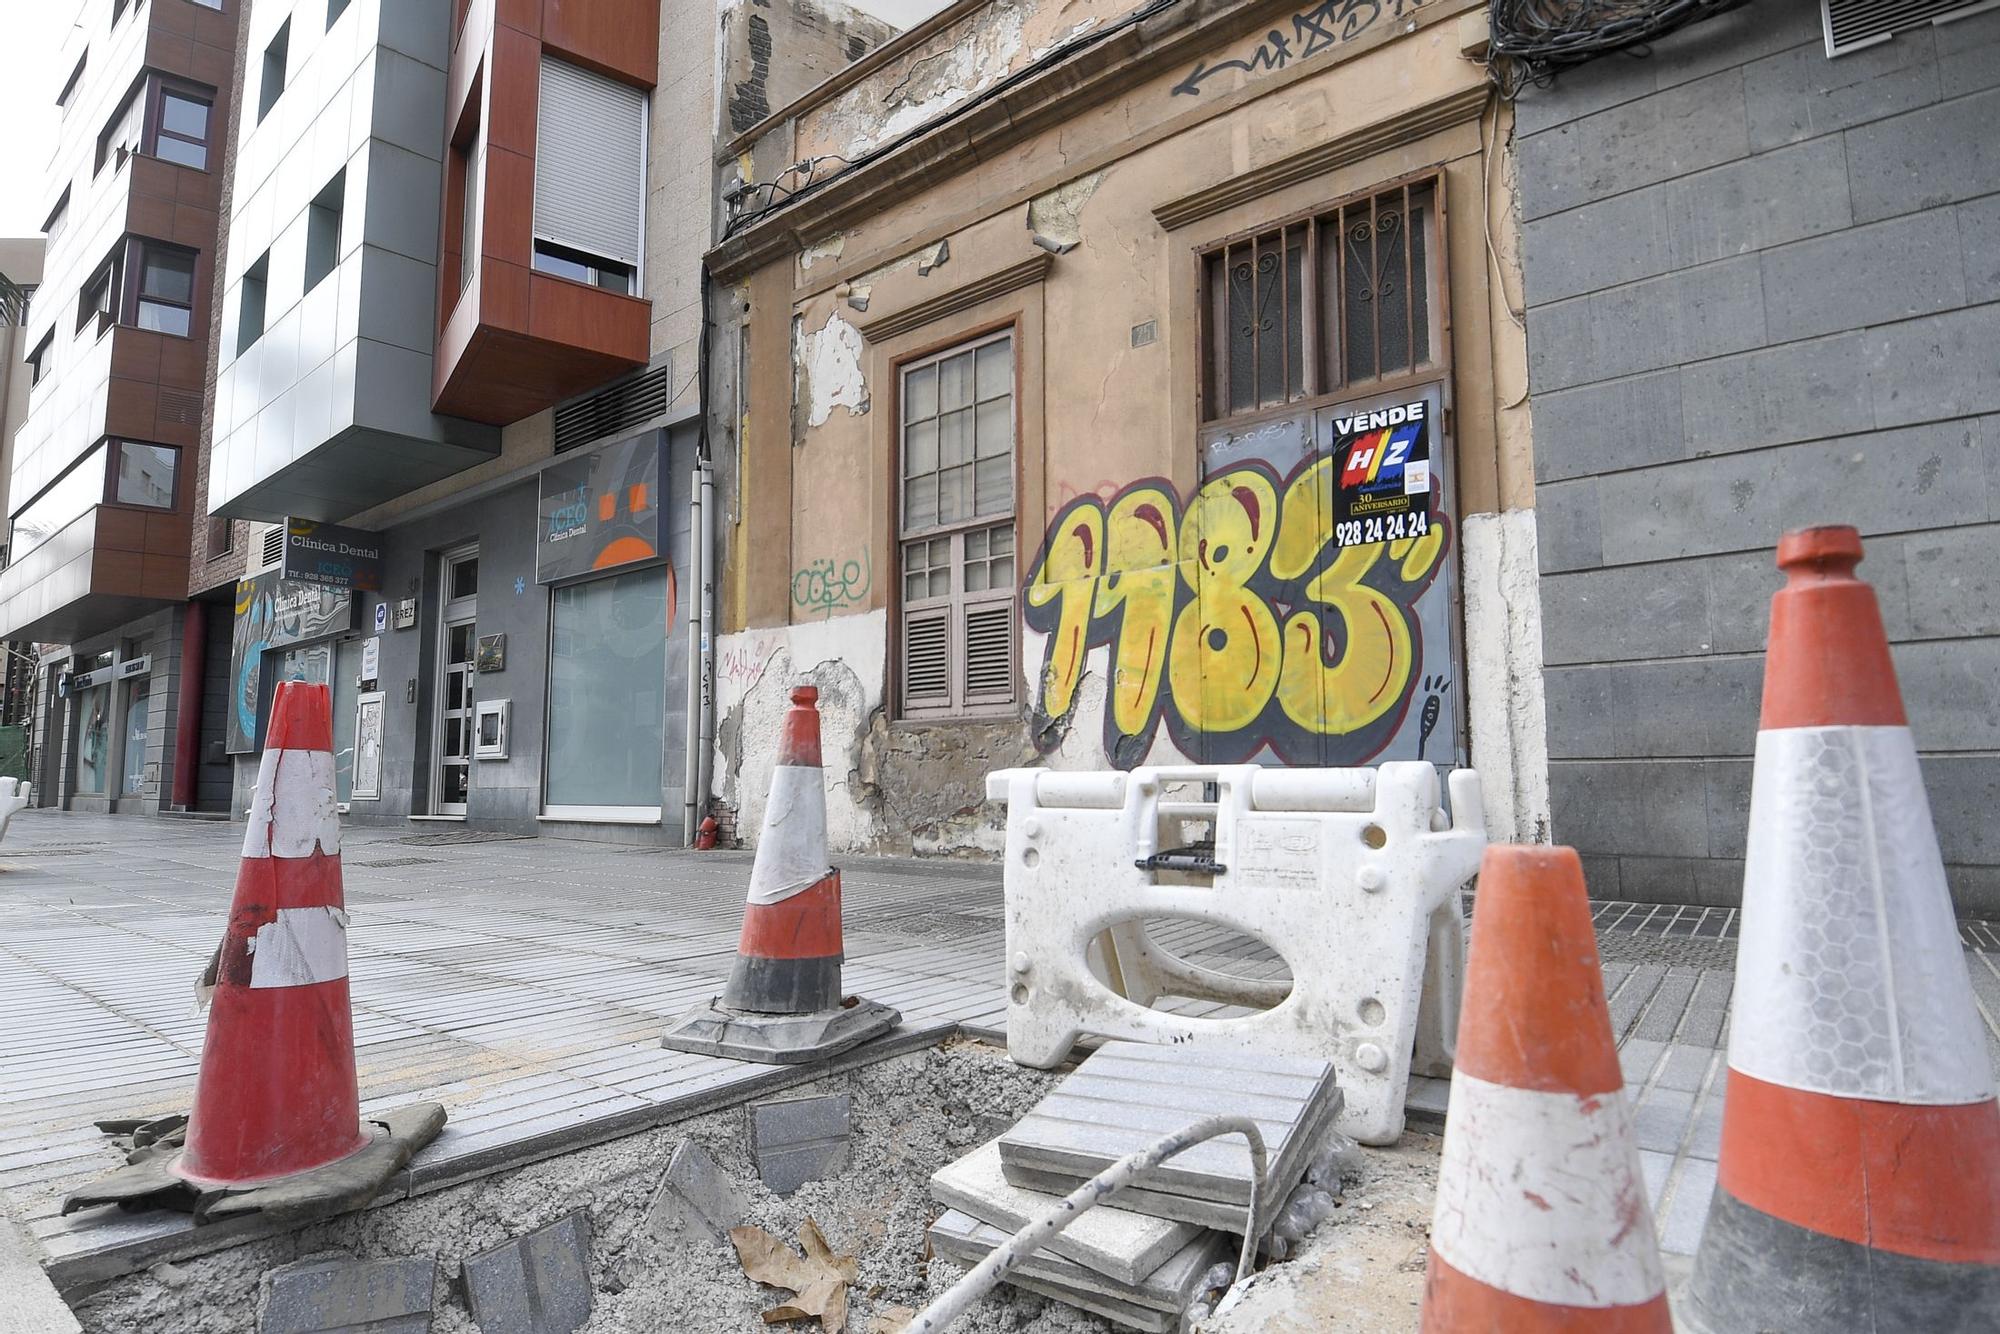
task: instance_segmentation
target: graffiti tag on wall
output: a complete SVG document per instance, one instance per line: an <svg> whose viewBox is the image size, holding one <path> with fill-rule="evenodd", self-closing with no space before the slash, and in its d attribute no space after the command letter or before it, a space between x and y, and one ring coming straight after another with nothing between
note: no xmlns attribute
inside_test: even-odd
<svg viewBox="0 0 2000 1334"><path fill-rule="evenodd" d="M1045 724L1070 712L1092 647L1110 647L1110 679L1104 715L1104 753L1120 769L1141 763L1162 721L1182 754L1206 762L1241 762L1267 746L1288 764L1359 764L1380 752L1398 729L1415 693L1424 653L1416 602L1443 568L1451 524L1442 514L1422 535L1360 545L1337 546L1330 471L1342 456L1320 453L1282 479L1263 463L1247 463L1211 479L1183 504L1170 484L1157 478L1133 483L1107 501L1088 494L1066 504L1049 525L1024 590L1024 617L1048 642L1035 701L1038 737L1051 749L1056 729Z"/></svg>
<svg viewBox="0 0 2000 1334"><path fill-rule="evenodd" d="M872 561L865 548L859 559L849 559L838 564L830 558L817 559L794 573L791 590L794 604L809 615L815 613L827 620L835 609L859 606L865 601L872 583Z"/></svg>
<svg viewBox="0 0 2000 1334"><path fill-rule="evenodd" d="M1275 27L1244 57L1207 62L1199 59L1183 80L1173 88L1172 95L1200 95L1204 81L1223 71L1234 70L1250 75L1279 70L1298 60L1309 58L1364 33L1386 15L1394 19L1418 8L1423 0L1326 0L1292 14L1288 21L1290 32Z"/></svg>

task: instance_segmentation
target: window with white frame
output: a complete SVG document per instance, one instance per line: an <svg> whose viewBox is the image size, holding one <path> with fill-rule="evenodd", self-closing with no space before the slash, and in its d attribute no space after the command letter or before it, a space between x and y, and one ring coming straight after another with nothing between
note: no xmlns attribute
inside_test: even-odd
<svg viewBox="0 0 2000 1334"><path fill-rule="evenodd" d="M907 363L900 370L900 700L902 716L915 719L1011 713L1016 701L1015 348L1011 330Z"/></svg>
<svg viewBox="0 0 2000 1334"><path fill-rule="evenodd" d="M547 55L542 62L537 125L533 235L534 268L542 272L615 291L637 293L643 237L647 97L643 91Z"/></svg>

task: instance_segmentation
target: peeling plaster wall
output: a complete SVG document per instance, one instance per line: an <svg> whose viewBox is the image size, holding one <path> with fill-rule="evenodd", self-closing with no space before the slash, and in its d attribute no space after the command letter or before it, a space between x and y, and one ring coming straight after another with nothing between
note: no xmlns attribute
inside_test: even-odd
<svg viewBox="0 0 2000 1334"><path fill-rule="evenodd" d="M719 7L720 36L718 81L721 138L728 140L806 94L834 74L897 36L897 27L836 0L724 0ZM707 144L691 138L705 150Z"/></svg>
<svg viewBox="0 0 2000 1334"><path fill-rule="evenodd" d="M835 408L845 408L853 415L866 414L870 407L869 391L861 367L862 339L857 329L835 312L829 314L823 327L803 335L796 353L797 400L806 405L806 423L813 428L824 426Z"/></svg>
<svg viewBox="0 0 2000 1334"><path fill-rule="evenodd" d="M748 843L760 833L783 719L795 684L818 687L831 850L837 853L998 853L1004 845L1004 816L985 802L984 777L988 770L1033 762L1034 753L1015 722L920 728L891 727L886 714L883 670L888 631L887 613L879 611L721 636L718 645L718 724L715 763L717 801L737 812L737 830Z"/></svg>
<svg viewBox="0 0 2000 1334"><path fill-rule="evenodd" d="M798 158L832 152L851 158L936 118L1070 38L1128 11L1130 0L1071 0L1063 4L1044 4L1031 0L995 0L901 54L850 88L805 112L798 121Z"/></svg>

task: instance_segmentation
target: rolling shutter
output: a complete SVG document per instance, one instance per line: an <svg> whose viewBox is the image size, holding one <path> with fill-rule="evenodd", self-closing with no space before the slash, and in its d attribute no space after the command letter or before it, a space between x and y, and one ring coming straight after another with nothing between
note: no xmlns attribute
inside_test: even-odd
<svg viewBox="0 0 2000 1334"><path fill-rule="evenodd" d="M637 268L641 260L646 96L642 91L545 55L542 62L535 172L534 234L538 238Z"/></svg>

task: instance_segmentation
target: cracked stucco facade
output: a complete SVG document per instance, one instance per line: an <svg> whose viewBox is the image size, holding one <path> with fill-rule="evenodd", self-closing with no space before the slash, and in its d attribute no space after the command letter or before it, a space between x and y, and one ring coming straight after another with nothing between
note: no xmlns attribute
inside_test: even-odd
<svg viewBox="0 0 2000 1334"><path fill-rule="evenodd" d="M809 202L756 224L787 238L739 264L727 243L710 256L737 393L715 445L730 489L718 647L715 795L747 840L758 830L788 686L803 680L820 686L831 836L836 852L992 853L1000 847L1004 812L984 802L985 773L1018 764L1104 769L1106 695L1118 675L1106 645L1085 653L1072 704L1052 718L1031 709L1050 652L1047 636L1018 624L1018 707L1001 717L929 723L900 718L896 681L898 364L1006 327L1016 343L1017 587L1051 519L1069 503L1153 478L1185 497L1200 487L1198 251L1212 243L1421 172L1442 174L1450 340L1449 425L1460 521L1458 634L1470 760L1486 775L1486 818L1497 837L1547 837L1535 519L1508 111L1484 95L1483 7L1466 0L1383 6L1380 26L1277 64L1254 57L1266 37L1310 6L1191 4L1172 30L1112 33L1121 62L1070 75L1075 95L1002 143L953 149L954 127L1033 78L1047 53L1112 28L1137 6L1108 0L992 0L940 28L914 30L731 147L726 180L832 152L849 161L815 169L883 188L827 226ZM899 151L926 155L920 181L895 185L879 146L915 129ZM794 597L816 569L853 569L833 597ZM1154 763L1184 758L1163 726L1143 754ZM1190 219L1176 202L1206 198Z"/></svg>

